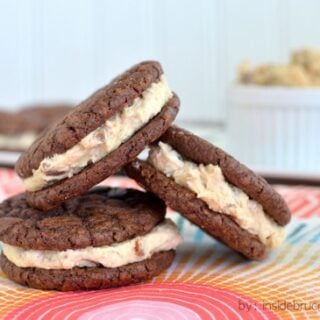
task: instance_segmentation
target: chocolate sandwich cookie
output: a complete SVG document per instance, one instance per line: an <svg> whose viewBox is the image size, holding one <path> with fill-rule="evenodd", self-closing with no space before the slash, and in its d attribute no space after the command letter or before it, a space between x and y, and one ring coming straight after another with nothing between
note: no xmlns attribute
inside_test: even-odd
<svg viewBox="0 0 320 320"><path fill-rule="evenodd" d="M108 85L98 91L71 111L67 116L44 134L19 159L16 166L17 173L21 177L28 192L26 196L29 204L42 210L48 210L67 200L85 192L90 188L117 171L124 165L135 159L138 154L149 144L159 138L168 128L176 116L179 106L179 100L171 91L166 81L160 63L149 61L136 65L115 79Z"/></svg>
<svg viewBox="0 0 320 320"><path fill-rule="evenodd" d="M52 124L71 110L71 106L67 105L41 105L43 106L30 107L14 113L8 112L0 112L0 150L13 151L23 151L29 148L43 130Z"/></svg>
<svg viewBox="0 0 320 320"><path fill-rule="evenodd" d="M26 149L33 143L37 136L37 131L36 131L32 122L16 113L0 112L0 150L9 151L22 151Z"/></svg>
<svg viewBox="0 0 320 320"><path fill-rule="evenodd" d="M266 181L222 150L187 131L174 126L170 128L150 150L148 161L137 160L126 166L126 173L148 190L154 193L166 202L168 206L181 213L188 219L209 234L250 259L262 259L269 250L281 244L285 237L285 226L290 220L290 211L282 198Z"/></svg>
<svg viewBox="0 0 320 320"><path fill-rule="evenodd" d="M164 218L166 209L163 201L157 198L152 194L130 189L97 188L75 199L69 200L62 205L44 214L38 210L30 207L27 203L25 193L11 198L0 204L0 240L3 246L3 250L0 260L1 269L10 279L23 285L39 289L67 291L85 289L98 289L128 285L146 280L157 275L169 267L174 257L175 249L181 241L181 237L175 224L168 219Z"/></svg>
<svg viewBox="0 0 320 320"><path fill-rule="evenodd" d="M55 104L50 105L46 104L41 104L27 107L22 110L17 114L33 124L34 129L37 133L41 133L41 132L49 127L59 120L72 110L73 106L69 104L65 103Z"/></svg>

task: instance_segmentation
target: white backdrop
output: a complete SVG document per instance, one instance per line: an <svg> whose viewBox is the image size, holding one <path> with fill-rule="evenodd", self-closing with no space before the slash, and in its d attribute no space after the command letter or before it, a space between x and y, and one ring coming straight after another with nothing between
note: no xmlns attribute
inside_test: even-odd
<svg viewBox="0 0 320 320"><path fill-rule="evenodd" d="M162 62L172 88L178 92L182 100L180 119L215 121L223 121L226 113L225 97L226 90L234 78L236 65L244 58L251 58L253 62L274 61L284 61L292 48L308 45L312 45L320 48L320 27L319 23L320 1L313 0L118 0L0 0L0 106L13 109L23 104L35 101L66 100L77 101L84 98L119 72L142 59L157 59Z"/></svg>

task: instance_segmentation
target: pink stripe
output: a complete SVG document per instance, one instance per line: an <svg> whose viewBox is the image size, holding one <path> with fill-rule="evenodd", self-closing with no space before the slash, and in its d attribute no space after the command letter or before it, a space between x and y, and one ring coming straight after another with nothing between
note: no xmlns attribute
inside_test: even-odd
<svg viewBox="0 0 320 320"><path fill-rule="evenodd" d="M150 284L110 290L94 291L75 293L62 293L58 294L53 297L44 297L38 300L29 303L10 312L4 319L21 319L25 320L30 319L64 319L68 320L77 319L81 317L89 319L91 314L93 319L98 319L97 315L103 318L103 315L113 311L120 305L119 314L123 313L125 315L127 311L122 302L127 302L132 301L130 309L133 305L140 306L144 300L147 307L148 301L152 301L161 310L165 313L172 306L176 305L179 310L188 314L198 315L200 319L225 318L233 320L251 317L253 319L274 319L278 318L268 310L263 310L261 305L253 300L238 293L210 286L176 283L171 284L165 283L163 284ZM239 308L239 302L251 307L250 311L241 310L241 304ZM146 308L145 315L155 310ZM142 309L137 307L136 312L140 312Z"/></svg>

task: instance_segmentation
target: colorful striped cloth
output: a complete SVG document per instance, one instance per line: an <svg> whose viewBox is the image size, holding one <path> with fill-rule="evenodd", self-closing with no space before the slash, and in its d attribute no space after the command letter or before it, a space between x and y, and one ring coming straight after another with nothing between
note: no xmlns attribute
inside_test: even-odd
<svg viewBox="0 0 320 320"><path fill-rule="evenodd" d="M184 244L178 249L176 258L169 270L148 283L117 289L73 293L48 292L30 289L15 284L9 280L0 271L0 319L110 319L156 319L175 320L184 319L188 320L199 319L320 319L320 188L298 186L294 187L278 186L278 190L286 199L294 215L293 222L289 225L287 240L283 246L271 254L268 259L262 262L249 262L210 238L176 213L169 212L170 217L178 224L185 240ZM21 183L11 170L1 169L0 174L0 198L2 199L23 190ZM115 186L136 187L135 182L126 178L114 177L107 180L104 184Z"/></svg>

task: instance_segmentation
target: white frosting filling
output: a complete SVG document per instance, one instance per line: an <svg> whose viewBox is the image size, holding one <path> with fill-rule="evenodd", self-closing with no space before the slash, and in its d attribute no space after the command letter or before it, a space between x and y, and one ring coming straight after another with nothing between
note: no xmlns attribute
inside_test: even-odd
<svg viewBox="0 0 320 320"><path fill-rule="evenodd" d="M37 134L33 132L28 132L24 133L11 135L4 134L0 134L0 148L2 148L12 150L24 150L28 148L34 141L37 137Z"/></svg>
<svg viewBox="0 0 320 320"><path fill-rule="evenodd" d="M74 267L93 267L100 264L106 267L113 268L144 260L150 258L154 253L174 249L183 241L176 225L171 220L167 219L155 227L147 234L143 236L139 236L126 241L108 246L94 247L89 247L75 250L57 251L28 250L3 243L3 252L7 259L19 267L34 267L46 269L70 269Z"/></svg>
<svg viewBox="0 0 320 320"><path fill-rule="evenodd" d="M132 135L146 124L152 118L159 113L168 100L172 97L172 93L163 75L162 74L159 81L153 84L143 92L142 96L135 99L132 105L124 108L121 112L117 113L109 119L101 126L90 133L72 148L61 154L56 154L52 157L43 159L40 164L38 169L33 170L33 176L24 179L24 185L28 191L37 191L57 181L65 178L69 178L78 173L91 162L94 163L100 160L120 146L123 142L127 141Z"/></svg>
<svg viewBox="0 0 320 320"><path fill-rule="evenodd" d="M170 145L160 142L158 146L152 147L148 160L153 166L180 185L185 187L192 191L201 199L206 203L211 210L229 215L235 221L244 229L252 234L257 235L261 242L265 244L268 248L276 247L282 243L286 235L285 228L280 226L264 212L263 207L257 202L249 198L248 195L238 188L228 183L225 179L219 166L210 164L209 165L197 164L186 160L176 151Z"/></svg>

